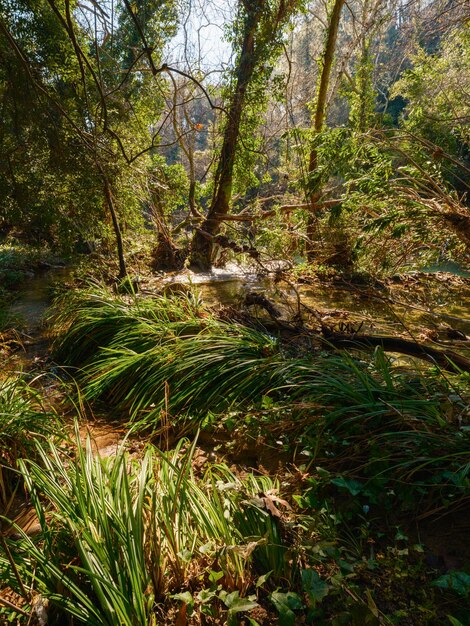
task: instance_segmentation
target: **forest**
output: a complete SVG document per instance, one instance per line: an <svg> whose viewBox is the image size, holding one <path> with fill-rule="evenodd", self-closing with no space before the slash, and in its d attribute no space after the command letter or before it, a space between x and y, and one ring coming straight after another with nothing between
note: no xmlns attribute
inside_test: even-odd
<svg viewBox="0 0 470 626"><path fill-rule="evenodd" d="M470 0L0 0L0 573L0 625L35 626L324 626L470 626Z"/></svg>

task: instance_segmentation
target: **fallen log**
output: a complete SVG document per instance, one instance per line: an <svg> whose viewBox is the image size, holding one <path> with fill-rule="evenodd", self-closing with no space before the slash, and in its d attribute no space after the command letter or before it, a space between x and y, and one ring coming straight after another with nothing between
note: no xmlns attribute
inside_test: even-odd
<svg viewBox="0 0 470 626"><path fill-rule="evenodd" d="M245 301L245 305L256 304L266 310L272 321L263 320L262 325L272 332L278 331L293 338L303 335L318 340L326 348L353 349L360 350L380 347L386 352L393 352L410 356L429 362L440 367L445 370L453 373L470 372L470 359L451 350L441 350L410 340L399 337L361 334L357 332L350 333L336 331L320 322L321 331L306 327L303 323L293 323L279 319L279 315L273 315L273 311L279 312L274 304L264 296L259 296L250 292Z"/></svg>
<svg viewBox="0 0 470 626"><path fill-rule="evenodd" d="M322 330L322 340L325 345L343 349L359 349L380 347L386 352L394 352L418 358L437 365L447 371L455 373L464 372L470 373L470 359L451 350L439 350L419 343L414 341L397 337L374 335L350 334L333 331L324 327Z"/></svg>

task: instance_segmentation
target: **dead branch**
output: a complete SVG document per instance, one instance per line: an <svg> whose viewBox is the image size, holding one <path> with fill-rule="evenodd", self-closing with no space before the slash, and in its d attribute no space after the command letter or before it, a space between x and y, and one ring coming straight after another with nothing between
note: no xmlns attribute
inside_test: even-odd
<svg viewBox="0 0 470 626"><path fill-rule="evenodd" d="M292 212L298 209L308 209L312 206L308 203L301 203L299 204L284 205L274 209L256 214L252 214L243 212L239 214L231 215L216 214L215 217L223 221L248 222L259 220L263 220L274 216L279 212L286 212L284 213ZM319 211L332 206L336 206L342 202L338 199L332 199L321 203L316 206L316 210Z"/></svg>

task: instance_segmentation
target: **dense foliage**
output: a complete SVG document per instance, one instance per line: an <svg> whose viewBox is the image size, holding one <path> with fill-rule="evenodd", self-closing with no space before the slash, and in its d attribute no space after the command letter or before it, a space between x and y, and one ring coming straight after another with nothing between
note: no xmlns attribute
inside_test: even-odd
<svg viewBox="0 0 470 626"><path fill-rule="evenodd" d="M466 376L447 376L428 368L419 376L376 351L373 360L334 354L271 336L259 325L253 329L234 321L221 320L190 293L143 298L122 297L95 287L62 296L55 317L55 356L80 386L76 406L105 399L109 409L131 420L133 427L164 440L171 432L207 433L215 442L224 429L235 443L252 439L281 458L296 460L278 479L266 476L261 455L257 472L232 467L208 456L197 442L181 439L174 450L166 453L153 446L122 442L109 457L100 455L76 424L73 449L44 438L52 430L45 414L31 405L32 392L20 381L2 386L3 417L14 438L21 428L29 429L20 449L8 446L1 451L10 466L20 470L15 481L27 490L40 529L34 537L17 523L12 526L0 552L3 585L14 592L16 615L40 615L44 609L52 623L114 624L116 619L125 624L180 623L236 624L248 614L251 624L295 624L297 619L325 623L393 623L411 617L413 624L442 623L447 602L452 602L452 620L464 616L463 598L468 595L468 576L463 569L441 576L422 559L423 545L408 535L419 518L458 511L468 504L469 441ZM406 601L391 590L400 580L416 577L433 585L424 594L417 584L406 590ZM415 612L404 609L411 593Z"/></svg>
<svg viewBox="0 0 470 626"><path fill-rule="evenodd" d="M81 250L101 244L118 250L121 276L126 272L124 252L143 226L156 230L156 264L179 266L193 234L193 262L222 262L230 250L297 257L314 250L317 262L351 270L391 272L443 256L462 262L468 254L468 118L466 109L468 73L468 16L457 6L452 20L437 2L404 10L391 3L354 3L340 14L337 38L322 51L322 33L310 16L317 15L325 26L334 15L313 3L262 1L248 9L242 1L231 6L225 27L225 49L232 48L232 62L224 67L219 83L213 77L218 58L203 62L204 42L197 58L191 33L185 26L185 4L141 2L135 6L125 1L108 6L10 0L2 6L0 35L2 114L0 132L2 158L0 182L2 197L1 228L28 241ZM328 91L326 125L309 131L308 110L315 117L320 77ZM312 184L316 190L316 228L307 227ZM215 244L204 252L198 225ZM173 46L180 46L184 32L185 58L176 57ZM331 66L328 76L320 76L327 55ZM208 9L210 18L218 25L222 19ZM392 253L397 242L403 250L398 258Z"/></svg>
<svg viewBox="0 0 470 626"><path fill-rule="evenodd" d="M61 625L124 626L248 626L341 625L466 626L470 593L470 555L467 542L470 483L469 371L467 302L470 235L470 11L460 0L227 0L1 0L0 5L0 503L0 622L28 626ZM241 284L237 298L212 307L186 282L228 277ZM340 286L344 291L305 303L302 295ZM439 272L431 285L420 272L435 268ZM64 286L51 288L46 275L55 273ZM169 270L185 270L175 278L162 275ZM450 293L456 307L442 309ZM461 277L440 273L446 267Z"/></svg>

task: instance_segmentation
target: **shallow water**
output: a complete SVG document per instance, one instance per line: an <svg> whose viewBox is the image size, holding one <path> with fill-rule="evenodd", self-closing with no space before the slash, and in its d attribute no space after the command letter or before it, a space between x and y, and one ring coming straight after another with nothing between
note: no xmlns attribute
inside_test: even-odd
<svg viewBox="0 0 470 626"><path fill-rule="evenodd" d="M28 279L18 288L17 297L9 307L10 312L19 320L19 326L16 330L24 330L28 334L37 334L42 326L44 316L52 300L51 288L54 283L64 280L69 276L70 272L68 268L60 267L38 273L33 277Z"/></svg>
<svg viewBox="0 0 470 626"><path fill-rule="evenodd" d="M432 264L428 266L421 268L423 272L431 273L444 272L457 276L466 278L470 278L470 270L462 265L452 261L446 261L440 263Z"/></svg>
<svg viewBox="0 0 470 626"><path fill-rule="evenodd" d="M440 274L433 277L420 274L406 276L389 285L388 289L376 290L350 284L307 284L293 285L284 280L276 280L274 273L268 276L232 264L223 269L215 269L207 274L188 271L166 275L152 282L151 292L174 282L193 285L204 301L211 305L219 304L236 306L242 303L249 292L261 294L273 301L287 320L299 314L298 301L302 303L300 314L306 322L316 324L311 312L321 315L323 322L337 329L342 323L354 330L361 324L363 333L399 335L425 342L431 340L430 333L438 333L439 343L465 353L470 351L470 342L446 340L446 329L450 327L470 336L470 281L454 279L448 275ZM54 268L26 281L19 290L17 299L11 306L11 312L22 320L22 328L37 341L42 339L44 315L51 302L51 285L67 280L70 274L70 268Z"/></svg>
<svg viewBox="0 0 470 626"><path fill-rule="evenodd" d="M450 276L441 273L433 277L421 273L408 276L394 284L390 284L387 290L373 290L369 288L350 284L333 284L293 285L281 280L277 282L272 276L262 275L233 266L207 273L196 273L188 271L166 277L161 281L165 284L173 282L193 285L207 304L236 305L242 303L249 292L260 293L276 303L287 316L298 314L298 298L303 303L299 313L308 318L308 308L312 309L327 320L348 321L355 324L363 323L363 331L379 334L398 333L412 336L424 330L436 330L451 327L470 336L470 284L466 281L457 282Z"/></svg>

